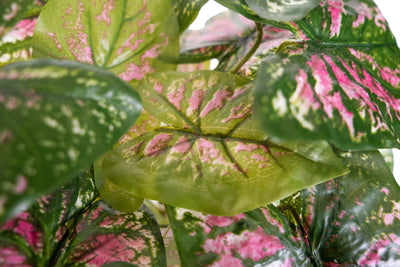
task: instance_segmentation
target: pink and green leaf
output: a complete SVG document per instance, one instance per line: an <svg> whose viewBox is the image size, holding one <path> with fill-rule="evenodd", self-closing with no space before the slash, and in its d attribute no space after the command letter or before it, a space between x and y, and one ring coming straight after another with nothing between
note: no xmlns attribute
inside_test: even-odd
<svg viewBox="0 0 400 267"><path fill-rule="evenodd" d="M0 3L0 40L8 31L12 29L12 27L20 21L27 15L29 10L33 7L36 1L34 0L2 0Z"/></svg>
<svg viewBox="0 0 400 267"><path fill-rule="evenodd" d="M21 207L25 207L30 202L43 193L47 193L85 168L117 142L121 135L126 132L139 115L141 108L139 97L131 87L109 72L87 65L71 62L63 62L52 60L37 60L33 61L10 64L0 70L0 142L1 146L0 155L0 174L2 178L0 182L0 215L1 219L15 215Z"/></svg>
<svg viewBox="0 0 400 267"><path fill-rule="evenodd" d="M400 101L397 97L400 84L400 51L393 36L380 12L372 1L352 1L332 0L323 2L306 17L293 23L298 29L296 34L301 40L284 46L276 56L268 58L260 68L256 81L256 114L262 123L264 129L268 134L281 140L299 141L322 140L329 140L339 147L347 149L365 149L391 147L398 147L400 142L396 134L400 129Z"/></svg>
<svg viewBox="0 0 400 267"><path fill-rule="evenodd" d="M104 68L118 75L122 80L136 82L149 73L159 70L171 69L173 66L157 59L173 60L177 58L178 50L178 28L176 18L169 0L140 1L130 0L115 1L111 0L92 1L88 0L76 0L72 1L49 1L43 9L39 17L33 40L35 57L49 57L72 60L92 64Z"/></svg>
<svg viewBox="0 0 400 267"><path fill-rule="evenodd" d="M124 190L140 197L157 200L178 206L220 215L233 215L282 198L308 186L342 175L348 171L336 158L326 143L288 145L278 145L271 143L254 121L252 114L253 86L248 80L238 75L209 71L199 71L190 73L182 73L170 72L151 75L143 80L139 89L145 109L161 122L160 126L139 136L125 142L108 152L102 164L102 172L106 178Z"/></svg>
<svg viewBox="0 0 400 267"><path fill-rule="evenodd" d="M187 29L197 16L199 12L202 7L208 0L172 0L172 5L174 9L178 19L179 28L180 32L182 32Z"/></svg>
<svg viewBox="0 0 400 267"><path fill-rule="evenodd" d="M74 179L71 183L62 187L52 195L44 196L27 212L21 214L16 218L1 226L0 237L1 242L0 249L0 262L7 264L21 264L21 266L40 266L44 265L69 266L99 266L116 261L131 263L140 266L166 266L165 253L162 238L155 220L145 209L134 213L119 213L96 201L97 196L90 169L78 179Z"/></svg>

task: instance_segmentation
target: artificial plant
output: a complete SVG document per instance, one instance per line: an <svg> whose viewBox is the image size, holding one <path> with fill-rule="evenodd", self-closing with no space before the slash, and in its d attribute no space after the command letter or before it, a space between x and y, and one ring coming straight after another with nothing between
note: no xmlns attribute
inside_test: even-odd
<svg viewBox="0 0 400 267"><path fill-rule="evenodd" d="M400 190L393 177L390 153L385 152L385 159L377 149L399 148L400 112L400 51L386 21L372 0L306 0L276 1L242 0L216 1L230 9L212 18L202 31L186 30L207 0L84 0L62 1L5 0L0 5L0 232L0 265L39 266L355 266L397 265L400 261ZM214 70L208 70L209 60L217 57L219 64Z"/></svg>

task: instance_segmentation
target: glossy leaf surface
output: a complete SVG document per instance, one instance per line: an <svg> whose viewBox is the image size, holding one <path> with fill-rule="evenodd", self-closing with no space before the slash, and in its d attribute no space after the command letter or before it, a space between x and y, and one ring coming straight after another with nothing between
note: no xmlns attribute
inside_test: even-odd
<svg viewBox="0 0 400 267"><path fill-rule="evenodd" d="M303 40L285 44L278 55L268 58L259 71L256 83L256 113L262 122L264 130L270 135L283 140L299 141L316 140L331 140L339 147L349 149L367 149L400 146L397 133L400 129L400 100L398 99L400 82L400 51L383 17L373 2L361 1L329 1L315 9L305 19L295 22L298 29L296 35Z"/></svg>
<svg viewBox="0 0 400 267"><path fill-rule="evenodd" d="M67 185L62 187L52 195L44 196L27 212L22 213L16 218L9 221L1 227L0 236L0 262L5 265L20 264L20 266L42 266L46 265L61 266L99 266L116 261L132 263L138 266L165 266L165 253L161 236L156 221L144 210L133 213L119 213L96 201L97 195L92 177L92 173L88 171Z"/></svg>
<svg viewBox="0 0 400 267"><path fill-rule="evenodd" d="M19 205L27 206L27 201L51 190L88 166L114 144L136 119L140 112L141 106L138 94L129 86L111 73L92 66L69 62L61 62L53 60L38 60L29 62L10 64L0 70L0 174L1 178L0 195L0 215L8 217L17 212L15 208Z"/></svg>
<svg viewBox="0 0 400 267"><path fill-rule="evenodd" d="M178 73L172 72L152 75L142 81L139 91L143 100L144 108L163 124L158 127L120 145L106 155L101 168L105 177L124 190L145 198L158 200L174 205L216 214L236 214L281 198L307 186L341 175L347 171L335 157L326 143L318 143L311 145L278 145L271 143L254 122L252 115L253 88L247 79L240 76L224 73L208 71L199 71L190 73Z"/></svg>
<svg viewBox="0 0 400 267"><path fill-rule="evenodd" d="M146 1L124 0L119 1L109 0L94 1L86 0L81 1L75 0L73 1L49 1L43 9L39 17L34 37L34 52L36 57L54 57L60 59L66 59L93 64L106 69L116 74L125 81L136 81L141 79L147 74L155 71L155 67L169 68L166 64L156 60L161 54L166 59L173 59L177 57L178 49L178 28L175 15L173 11L169 0L158 0Z"/></svg>
<svg viewBox="0 0 400 267"><path fill-rule="evenodd" d="M187 29L197 16L201 8L208 0L172 0L172 4L178 19L180 33Z"/></svg>
<svg viewBox="0 0 400 267"><path fill-rule="evenodd" d="M320 0L258 0L244 0L251 9L258 15L263 18L271 20L286 21L291 21L300 19L304 17L310 11L320 3Z"/></svg>
<svg viewBox="0 0 400 267"><path fill-rule="evenodd" d="M349 174L302 191L292 201L281 203L278 209L272 205L234 216L227 217L208 215L171 207L167 209L183 266L362 266L395 266L399 265L400 221L399 209L400 197L400 190L385 162L378 152L359 153L341 153L342 159L351 170ZM296 201L300 201L300 206L293 205Z"/></svg>

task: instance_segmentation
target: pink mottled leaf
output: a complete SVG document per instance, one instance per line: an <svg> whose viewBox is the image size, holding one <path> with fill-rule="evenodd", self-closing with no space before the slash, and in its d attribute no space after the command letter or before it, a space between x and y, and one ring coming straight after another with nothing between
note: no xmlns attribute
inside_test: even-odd
<svg viewBox="0 0 400 267"><path fill-rule="evenodd" d="M40 266L45 264L52 266L100 266L104 264L119 261L130 263L140 266L165 266L165 253L162 238L155 220L145 209L132 213L119 213L98 201L98 194L95 189L92 170L88 170L78 178L57 190L54 194L42 197L30 210L7 222L1 226L0 235L0 264L21 264L15 266Z"/></svg>
<svg viewBox="0 0 400 267"><path fill-rule="evenodd" d="M2 37L16 24L26 16L28 12L35 4L36 0L2 0L0 3L0 37Z"/></svg>
<svg viewBox="0 0 400 267"><path fill-rule="evenodd" d="M294 31L299 41L283 44L277 55L267 59L260 69L256 81L256 114L262 123L264 129L268 134L281 140L301 141L322 140L329 140L339 147L349 149L365 149L391 147L398 147L400 143L398 136L400 124L400 101L398 97L398 89L400 85L400 52L386 22L373 1L367 0L348 1L340 0L326 0L303 19L292 23L298 29Z"/></svg>
<svg viewBox="0 0 400 267"><path fill-rule="evenodd" d="M154 72L157 67L163 69L172 67L156 59L161 58L166 59L174 59L178 51L178 28L175 15L173 11L169 0L140 1L130 0L123 0L119 1L109 0L94 1L86 0L76 0L72 1L50 1L43 9L39 17L33 40L34 50L34 56L41 57L53 57L61 59L66 59L93 64L111 71L126 81L138 81L148 74Z"/></svg>
<svg viewBox="0 0 400 267"><path fill-rule="evenodd" d="M278 145L271 143L253 120L252 113L253 88L247 79L237 75L208 71L199 71L190 73L182 73L170 72L151 75L143 80L139 89L145 109L161 122L158 126L121 144L107 154L102 164L102 171L105 177L123 190L144 198L153 199L178 206L220 215L233 215L282 198L310 185L341 175L347 171L336 158L326 143L317 143L310 145Z"/></svg>

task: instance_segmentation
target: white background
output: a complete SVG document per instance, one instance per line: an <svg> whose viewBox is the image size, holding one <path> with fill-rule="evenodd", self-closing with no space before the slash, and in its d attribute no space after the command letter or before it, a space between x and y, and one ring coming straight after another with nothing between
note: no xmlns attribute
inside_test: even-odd
<svg viewBox="0 0 400 267"><path fill-rule="evenodd" d="M397 40L398 46L400 43L400 1L396 0L374 0L380 9L382 13L388 22L392 32L395 36ZM198 17L190 27L189 29L196 30L203 28L206 21L213 16L227 9L212 0L209 0L203 7L199 13ZM397 181L400 185L400 150L395 149L393 150L394 156L394 174Z"/></svg>

